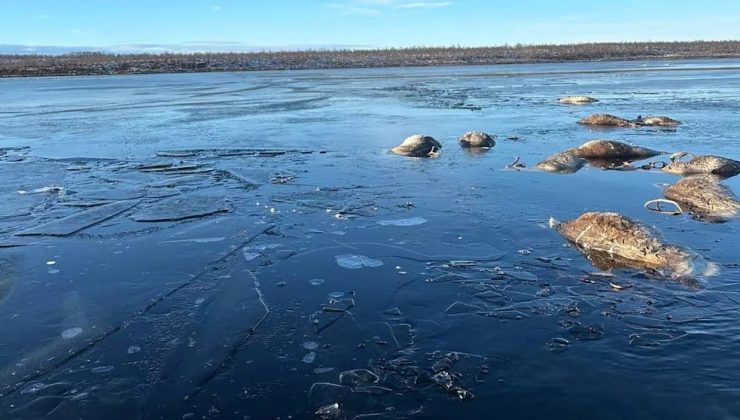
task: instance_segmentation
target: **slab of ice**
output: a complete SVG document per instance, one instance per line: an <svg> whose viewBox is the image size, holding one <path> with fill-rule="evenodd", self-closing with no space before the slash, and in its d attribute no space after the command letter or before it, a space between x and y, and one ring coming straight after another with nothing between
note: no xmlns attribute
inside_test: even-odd
<svg viewBox="0 0 740 420"><path fill-rule="evenodd" d="M370 258L362 255L346 254L335 256L337 264L341 267L349 269L360 269L364 267L373 268L383 266L383 262L380 260Z"/></svg>
<svg viewBox="0 0 740 420"><path fill-rule="evenodd" d="M230 206L222 200L217 199L213 197L199 196L195 197L179 197L174 199L164 200L148 207L140 210L132 216L133 220L140 222L173 222L204 217L215 214L227 212L231 210Z"/></svg>
<svg viewBox="0 0 740 420"><path fill-rule="evenodd" d="M182 186L195 184L203 182L208 179L206 177L193 174L178 176L166 179L148 184L148 187L155 188L172 188Z"/></svg>
<svg viewBox="0 0 740 420"><path fill-rule="evenodd" d="M155 154L159 157L172 157L176 158L191 157L196 156L196 152L189 150L172 150L168 151L160 151Z"/></svg>
<svg viewBox="0 0 740 420"><path fill-rule="evenodd" d="M383 220L376 222L382 226L392 226L403 227L414 226L424 224L428 222L428 220L422 217L414 217L412 218L403 219L387 220Z"/></svg>
<svg viewBox="0 0 740 420"><path fill-rule="evenodd" d="M69 236L113 218L128 210L138 205L140 201L127 201L108 204L84 211L59 219L16 233L17 236Z"/></svg>
<svg viewBox="0 0 740 420"><path fill-rule="evenodd" d="M73 196L77 199L83 201L106 200L111 200L113 201L139 199L147 196L147 191L135 188L106 188L104 189L82 191L77 191Z"/></svg>

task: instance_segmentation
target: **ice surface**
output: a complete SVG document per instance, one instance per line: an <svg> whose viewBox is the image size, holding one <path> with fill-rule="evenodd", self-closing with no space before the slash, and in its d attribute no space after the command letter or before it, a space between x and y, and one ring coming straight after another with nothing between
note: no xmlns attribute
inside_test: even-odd
<svg viewBox="0 0 740 420"><path fill-rule="evenodd" d="M140 202L136 201L124 201L100 206L59 219L30 228L17 233L18 236L69 236L113 218L135 207Z"/></svg>
<svg viewBox="0 0 740 420"><path fill-rule="evenodd" d="M605 171L591 167L564 178L532 169L505 171L516 155L529 164L594 138L610 138L666 151L683 150L738 158L738 60L733 69L698 70L719 62L670 62L681 71L663 71L664 63L585 63L439 68L17 79L4 80L0 94L8 112L0 113L0 141L30 147L0 153L0 418L103 418L107 419L152 418L480 418L503 412L527 418L610 418L627 413L634 418L726 418L739 411L734 373L740 369L736 336L740 301L737 224L707 225L685 217L663 217L640 207L677 178L657 171ZM548 216L568 220L587 210L616 211L658 228L670 241L701 252L720 266L722 275L700 285L661 281L652 273L617 267L598 275L591 261L546 228ZM651 110L686 122L676 130L597 131L576 125L584 110L559 106L556 99L567 94L593 94L605 111L633 117ZM413 132L428 132L445 145L439 160L396 160L386 150ZM489 153L471 154L459 148L455 139L472 129L526 140L501 142ZM740 177L724 181L737 192Z"/></svg>
<svg viewBox="0 0 740 420"><path fill-rule="evenodd" d="M384 226L395 226L402 227L415 226L427 223L427 219L420 217L416 217L414 218L403 219L389 220L384 220L378 221L378 224Z"/></svg>
<svg viewBox="0 0 740 420"><path fill-rule="evenodd" d="M225 213L231 211L231 206L220 199L212 197L206 197L192 196L194 197L176 198L167 200L148 206L142 208L131 216L134 221L141 222L173 222L204 217L220 213Z"/></svg>

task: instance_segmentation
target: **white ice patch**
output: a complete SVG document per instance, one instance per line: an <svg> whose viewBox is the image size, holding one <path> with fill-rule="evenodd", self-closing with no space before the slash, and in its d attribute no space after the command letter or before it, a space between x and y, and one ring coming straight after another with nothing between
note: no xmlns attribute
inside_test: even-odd
<svg viewBox="0 0 740 420"><path fill-rule="evenodd" d="M265 245L260 245L253 247L252 248L252 249L256 249L262 251L270 250L279 248L283 245L279 244L263 244Z"/></svg>
<svg viewBox="0 0 740 420"><path fill-rule="evenodd" d="M345 254L336 256L335 256L337 264L341 267L349 269L360 269L364 267L373 268L382 266L383 262L380 260L370 258L362 255Z"/></svg>
<svg viewBox="0 0 740 420"><path fill-rule="evenodd" d="M309 364L313 363L316 357L316 353L314 352L308 352L302 359L303 363Z"/></svg>
<svg viewBox="0 0 740 420"><path fill-rule="evenodd" d="M243 249L243 254L246 260L250 261L255 259L262 255L262 252L275 249L282 247L282 244L266 244L262 245L254 246Z"/></svg>
<svg viewBox="0 0 740 420"><path fill-rule="evenodd" d="M428 222L428 220L422 217L414 217L412 218L403 219L387 220L381 220L376 223L382 226L394 226L403 227L414 226L424 224Z"/></svg>
<svg viewBox="0 0 740 420"><path fill-rule="evenodd" d="M188 239L172 240L160 242L160 244L164 244L185 243L189 243L189 242L202 244L203 243L209 243L222 241L226 239L225 237L212 237L208 238L196 238Z"/></svg>
<svg viewBox="0 0 740 420"><path fill-rule="evenodd" d="M71 339L78 336L79 335L83 332L83 329L79 327L73 327L75 328L71 328L64 330L61 334L62 338L67 339Z"/></svg>
<svg viewBox="0 0 740 420"><path fill-rule="evenodd" d="M308 341L303 343L303 348L305 348L307 350L314 350L319 347L319 344L317 342L309 341Z"/></svg>

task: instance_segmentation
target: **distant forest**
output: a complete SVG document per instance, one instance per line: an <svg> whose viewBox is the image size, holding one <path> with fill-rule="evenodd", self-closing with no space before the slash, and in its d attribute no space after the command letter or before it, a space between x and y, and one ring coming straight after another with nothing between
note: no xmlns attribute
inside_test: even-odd
<svg viewBox="0 0 740 420"><path fill-rule="evenodd" d="M147 54L111 54L96 52L82 52L55 56L47 55L0 55L0 77L31 76L53 76L197 72L245 71L270 70L349 68L461 65L585 61L740 57L740 41L697 41L693 42L658 42L592 43L565 45L522 45L487 47L436 47L359 50L320 50L235 53Z"/></svg>

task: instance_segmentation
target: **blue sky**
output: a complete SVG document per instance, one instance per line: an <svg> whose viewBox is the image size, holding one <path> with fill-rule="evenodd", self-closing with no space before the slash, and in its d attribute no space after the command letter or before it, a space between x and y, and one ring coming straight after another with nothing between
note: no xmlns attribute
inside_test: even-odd
<svg viewBox="0 0 740 420"><path fill-rule="evenodd" d="M251 47L271 48L328 46L373 47L431 45L492 45L520 43L567 43L588 41L730 39L740 39L740 1L732 0L601 0L510 0L503 2L479 0L141 0L0 0L0 44L136 48L152 48L197 50L208 49L241 49Z"/></svg>

